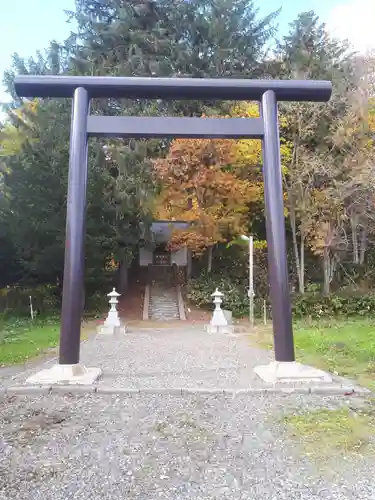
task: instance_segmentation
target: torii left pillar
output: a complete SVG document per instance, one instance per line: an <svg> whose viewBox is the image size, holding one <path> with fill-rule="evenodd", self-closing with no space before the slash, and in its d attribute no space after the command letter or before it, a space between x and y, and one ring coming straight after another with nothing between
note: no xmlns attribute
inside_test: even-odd
<svg viewBox="0 0 375 500"><path fill-rule="evenodd" d="M79 363L81 319L84 300L83 292L84 278L84 250L87 182L87 124L89 109L89 96L86 89L79 87L74 91L70 140L70 156L69 167L65 255L61 323L59 363L50 368L39 372L27 379L27 383L36 384L92 384L101 374L101 370L97 368L87 368Z"/></svg>

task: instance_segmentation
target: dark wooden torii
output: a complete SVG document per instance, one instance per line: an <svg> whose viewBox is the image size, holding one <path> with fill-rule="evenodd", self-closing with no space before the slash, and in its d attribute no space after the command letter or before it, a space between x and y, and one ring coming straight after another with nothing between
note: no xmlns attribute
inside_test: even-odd
<svg viewBox="0 0 375 500"><path fill-rule="evenodd" d="M81 319L83 298L85 221L86 205L88 137L93 136L106 136L144 138L153 137L263 139L263 166L270 289L273 321L275 360L281 362L290 362L295 360L287 263L287 258L277 105L277 101L302 101L325 102L331 98L332 84L326 81L172 78L56 76L40 76L22 75L15 78L15 90L20 97L33 98L73 98L73 104L71 128L65 254L59 361L60 365L74 365L79 363ZM192 118L160 117L109 117L89 115L89 101L93 98L225 100L253 100L261 102L261 117L252 119L246 118Z"/></svg>

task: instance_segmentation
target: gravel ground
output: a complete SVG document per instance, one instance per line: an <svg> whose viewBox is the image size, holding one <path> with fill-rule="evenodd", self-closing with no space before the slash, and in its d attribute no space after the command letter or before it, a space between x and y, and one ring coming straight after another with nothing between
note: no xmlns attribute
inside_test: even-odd
<svg viewBox="0 0 375 500"><path fill-rule="evenodd" d="M108 336L98 335L81 344L81 362L87 366L101 367L104 375L98 383L106 386L134 388L193 388L197 387L210 388L247 388L257 383L257 377L253 370L255 365L269 362L271 354L263 350L251 348L248 338L244 336L232 337L221 335L208 335L201 326L196 327L188 326L184 328L136 329L124 335ZM11 378L3 376L3 385L22 384L28 376L36 371L35 366ZM57 362L53 359L49 364Z"/></svg>
<svg viewBox="0 0 375 500"><path fill-rule="evenodd" d="M117 340L99 338L82 351L82 359L87 365L102 355L102 367L104 375L99 384L121 387L125 386L133 388L161 388L202 387L210 389L215 388L247 388L256 384L258 376L252 370L258 364L268 363L271 358L270 354L264 350L251 348L247 337L230 337L222 335L209 335L200 328L175 329L145 330L129 334Z"/></svg>
<svg viewBox="0 0 375 500"><path fill-rule="evenodd" d="M83 396L15 397L0 401L0 500L117 500L121 499L156 500L212 500L259 500L310 500L314 499L335 500L373 500L375 496L375 460L371 457L348 461L338 460L334 462L335 474L327 476L319 473L319 467L308 462L299 449L287 437L281 421L282 415L308 408L335 407L345 403L345 399L321 397L310 395L279 395L229 398L225 397L146 395L139 394L132 397L122 397L95 394Z"/></svg>
<svg viewBox="0 0 375 500"><path fill-rule="evenodd" d="M273 353L250 346L249 335L240 334L236 336L220 335L208 335L201 326L188 325L183 327L143 329L137 328L124 335L112 336L97 335L81 345L81 362L87 366L100 367L103 372L103 376L96 385L117 388L144 389L178 389L183 388L198 389L227 389L234 390L270 387L259 378L253 370L256 365L267 364L273 359ZM3 385L15 385L23 384L26 377L38 370L34 367L15 376L3 378ZM336 377L336 385L341 386L344 381ZM53 364L56 360L48 363Z"/></svg>

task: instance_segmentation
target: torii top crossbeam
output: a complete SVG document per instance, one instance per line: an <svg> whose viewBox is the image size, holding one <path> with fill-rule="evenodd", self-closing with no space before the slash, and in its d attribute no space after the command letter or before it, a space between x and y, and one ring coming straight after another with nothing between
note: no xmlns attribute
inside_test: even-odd
<svg viewBox="0 0 375 500"><path fill-rule="evenodd" d="M325 81L291 80L270 80L185 78L158 78L90 76L44 76L22 75L15 78L15 88L18 95L25 97L73 97L75 89L82 87L86 89L90 98L104 98L108 97L138 99L144 98L153 99L181 99L238 100L260 100L263 94L268 90L274 91L277 101L303 101L324 102L330 99L332 88L331 82Z"/></svg>

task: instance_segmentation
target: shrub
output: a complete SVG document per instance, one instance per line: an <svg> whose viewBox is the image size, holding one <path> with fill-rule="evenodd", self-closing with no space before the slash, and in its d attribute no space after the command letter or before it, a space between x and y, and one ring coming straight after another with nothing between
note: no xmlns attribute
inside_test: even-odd
<svg viewBox="0 0 375 500"><path fill-rule="evenodd" d="M95 317L99 316L100 317L103 313L103 311L108 311L109 305L109 299L105 290L101 292L96 292L86 296L85 305L85 313L86 317Z"/></svg>
<svg viewBox="0 0 375 500"><path fill-rule="evenodd" d="M344 316L363 316L368 315L373 316L375 312L375 294L357 295L347 295L333 294L326 297L316 294L307 294L293 297L293 315L298 318L309 316L316 318L341 315Z"/></svg>
<svg viewBox="0 0 375 500"><path fill-rule="evenodd" d="M39 285L34 287L17 286L7 287L0 290L0 313L6 316L11 317L15 316L26 317L30 317L30 295L32 298L33 311L37 313L37 317L54 314L59 314L61 306L60 290L56 287L51 285ZM85 300L85 313L89 315L97 315L109 309L107 293L112 289L109 285L104 291L97 291L86 295Z"/></svg>
<svg viewBox="0 0 375 500"><path fill-rule="evenodd" d="M335 316L363 316L367 315L371 316L375 315L375 294L347 295L333 294L327 297L325 297L316 292L292 296L292 309L294 318L301 318L310 316L316 318ZM187 299L199 307L206 309L213 310L212 295L216 287L225 294L223 307L232 310L234 316L239 317L247 315L249 308L249 300L247 294L247 280L238 280L216 274L211 274L203 273L197 278L190 281L187 287ZM256 296L255 301L255 316L261 316L263 312L263 299Z"/></svg>
<svg viewBox="0 0 375 500"><path fill-rule="evenodd" d="M60 306L60 302L59 291L57 287L50 285L39 285L35 287L13 286L4 288L0 290L0 310L6 314L11 315L30 316L30 295L32 298L32 303L34 311L38 311L39 314L49 313L57 311Z"/></svg>
<svg viewBox="0 0 375 500"><path fill-rule="evenodd" d="M212 310L213 304L211 295L217 288L225 294L223 307L232 311L234 316L239 317L246 315L248 312L248 307L247 286L246 282L234 281L227 277L215 274L202 273L200 277L189 281L187 288L187 299L202 309L207 309Z"/></svg>

